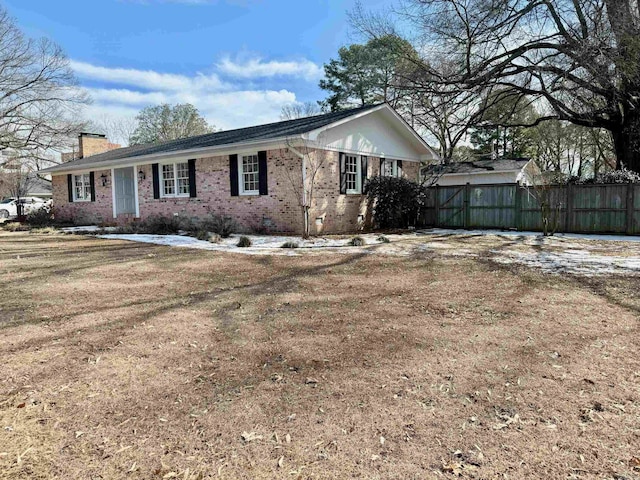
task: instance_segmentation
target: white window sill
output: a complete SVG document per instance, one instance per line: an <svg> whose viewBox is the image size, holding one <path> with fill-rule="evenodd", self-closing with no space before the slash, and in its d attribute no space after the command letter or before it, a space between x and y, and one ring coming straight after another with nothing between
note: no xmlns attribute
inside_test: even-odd
<svg viewBox="0 0 640 480"><path fill-rule="evenodd" d="M346 195L362 195L363 193L359 191L351 190L347 190L346 193Z"/></svg>
<svg viewBox="0 0 640 480"><path fill-rule="evenodd" d="M72 203L80 203L89 202L92 200L90 199L74 199Z"/></svg>
<svg viewBox="0 0 640 480"><path fill-rule="evenodd" d="M245 191L239 192L241 196L260 196L259 190L255 190L257 191Z"/></svg>
<svg viewBox="0 0 640 480"><path fill-rule="evenodd" d="M190 198L190 195L188 194L181 194L179 195L162 195L161 194L160 199L167 199L186 198Z"/></svg>

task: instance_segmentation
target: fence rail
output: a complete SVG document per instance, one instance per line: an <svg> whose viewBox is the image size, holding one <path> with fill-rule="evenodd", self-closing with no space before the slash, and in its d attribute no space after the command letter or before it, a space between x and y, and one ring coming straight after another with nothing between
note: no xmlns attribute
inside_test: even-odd
<svg viewBox="0 0 640 480"><path fill-rule="evenodd" d="M525 187L515 184L493 184L440 186L430 188L426 205L421 214L421 223L426 226L450 228L488 228L543 231L542 203L548 204L550 211L549 216L559 232L590 233L615 233L640 234L640 185L632 184L563 185L547 186L543 188Z"/></svg>

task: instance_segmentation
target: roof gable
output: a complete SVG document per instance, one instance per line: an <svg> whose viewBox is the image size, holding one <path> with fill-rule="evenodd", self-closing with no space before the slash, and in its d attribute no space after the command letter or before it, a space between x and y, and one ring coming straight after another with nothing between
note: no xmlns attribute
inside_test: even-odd
<svg viewBox="0 0 640 480"><path fill-rule="evenodd" d="M356 113L350 117L319 128L309 133L308 138L316 143L316 147L339 151L360 153L380 157L414 161L432 161L438 159L438 155L412 127L392 108L387 104L382 104L374 108Z"/></svg>

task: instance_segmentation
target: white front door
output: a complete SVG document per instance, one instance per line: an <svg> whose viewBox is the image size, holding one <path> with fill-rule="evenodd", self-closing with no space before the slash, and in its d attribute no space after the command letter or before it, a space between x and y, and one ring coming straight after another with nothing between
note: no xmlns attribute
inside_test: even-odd
<svg viewBox="0 0 640 480"><path fill-rule="evenodd" d="M134 167L128 167L126 168L122 168L114 169L115 209L116 216L122 214L136 214L135 197L135 186Z"/></svg>

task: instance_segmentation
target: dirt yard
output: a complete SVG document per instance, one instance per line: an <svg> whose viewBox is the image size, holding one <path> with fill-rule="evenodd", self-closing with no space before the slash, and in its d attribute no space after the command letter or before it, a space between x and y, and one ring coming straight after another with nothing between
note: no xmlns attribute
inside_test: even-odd
<svg viewBox="0 0 640 480"><path fill-rule="evenodd" d="M639 347L640 277L636 275L574 276L553 274L517 263L498 262L478 249L476 241L488 252L519 248L503 238L446 237L447 254L435 248L416 249L409 255L373 255L365 253L283 256L252 256L85 237L0 232L0 479L25 479L310 479L343 478L384 479L463 478L640 479L640 362ZM475 256L456 255L463 249L474 249Z"/></svg>

